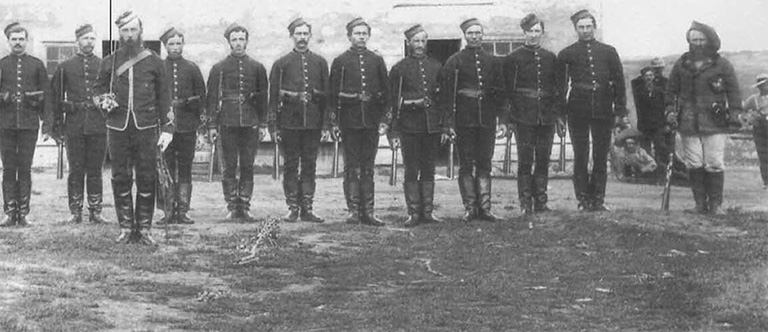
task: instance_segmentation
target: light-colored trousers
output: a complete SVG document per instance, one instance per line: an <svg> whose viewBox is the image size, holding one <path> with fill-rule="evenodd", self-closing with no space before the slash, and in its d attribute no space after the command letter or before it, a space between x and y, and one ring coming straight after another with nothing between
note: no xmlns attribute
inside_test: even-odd
<svg viewBox="0 0 768 332"><path fill-rule="evenodd" d="M727 134L690 135L692 136L680 134L681 152L681 158L688 169L703 168L708 172L723 172L725 168L724 161L724 155L725 143L727 138Z"/></svg>

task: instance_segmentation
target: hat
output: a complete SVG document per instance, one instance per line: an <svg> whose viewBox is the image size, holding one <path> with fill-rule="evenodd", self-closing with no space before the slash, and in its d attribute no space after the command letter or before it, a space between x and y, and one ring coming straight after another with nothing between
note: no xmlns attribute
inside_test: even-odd
<svg viewBox="0 0 768 332"><path fill-rule="evenodd" d="M461 27L462 32L464 32L470 27L476 25L478 25L483 26L477 18L471 18L466 20L460 24L460 29Z"/></svg>
<svg viewBox="0 0 768 332"><path fill-rule="evenodd" d="M224 36L228 41L230 36L231 32L240 31L244 31L246 34L246 38L248 35L248 30L244 27L236 23L233 23L225 29Z"/></svg>
<svg viewBox="0 0 768 332"><path fill-rule="evenodd" d="M753 85L753 88L757 88L762 85L768 82L768 74L764 73L756 76L756 84Z"/></svg>
<svg viewBox="0 0 768 332"><path fill-rule="evenodd" d="M652 71L653 71L653 67L649 66L642 68L640 72L642 74L640 75L645 75L647 72Z"/></svg>
<svg viewBox="0 0 768 332"><path fill-rule="evenodd" d="M573 14L570 18L570 19L574 25L580 20L586 18L590 18L595 23L595 19L593 15L586 9L582 9Z"/></svg>
<svg viewBox="0 0 768 332"><path fill-rule="evenodd" d="M12 22L5 27L4 32L4 33L8 39L9 37L11 32L21 31L23 29L20 24L19 22Z"/></svg>
<svg viewBox="0 0 768 332"><path fill-rule="evenodd" d="M291 35L292 35L297 27L304 25L310 26L311 28L311 25L304 20L304 19L300 17L291 22L288 26L288 30Z"/></svg>
<svg viewBox="0 0 768 332"><path fill-rule="evenodd" d="M171 27L162 34L159 38L159 39L163 44L167 44L168 40L169 39L177 35L183 37L183 33L182 33L175 28Z"/></svg>
<svg viewBox="0 0 768 332"><path fill-rule="evenodd" d="M370 28L370 25L361 17L357 17L349 22L346 26L347 32L351 34L352 29L357 26L364 25Z"/></svg>
<svg viewBox="0 0 768 332"><path fill-rule="evenodd" d="M90 33L94 31L93 26L90 24L84 24L80 26L75 30L76 39L77 38L79 38L86 34Z"/></svg>
<svg viewBox="0 0 768 332"><path fill-rule="evenodd" d="M136 14L131 11L127 11L123 13L113 22L116 24L118 28L122 28L125 25L134 20L138 20L141 25L141 21Z"/></svg>
<svg viewBox="0 0 768 332"><path fill-rule="evenodd" d="M650 64L651 67L656 68L662 68L666 66L664 59L659 57L655 57L657 58L653 58Z"/></svg>
<svg viewBox="0 0 768 332"><path fill-rule="evenodd" d="M406 39L410 40L412 38L417 34L422 32L426 32L426 30L419 24L417 24L413 26L404 31L404 36L405 34Z"/></svg>
<svg viewBox="0 0 768 332"><path fill-rule="evenodd" d="M541 23L543 29L543 23L535 14L531 13L527 15L520 21L520 26L524 31L528 31L529 30L534 26L539 23Z"/></svg>
<svg viewBox="0 0 768 332"><path fill-rule="evenodd" d="M621 147L625 147L626 140L631 138L636 140L643 135L641 132L633 127L629 128L621 131L615 136L614 145Z"/></svg>
<svg viewBox="0 0 768 332"><path fill-rule="evenodd" d="M688 40L689 33L694 30L702 32L707 38L709 43L708 46L712 51L717 52L721 46L721 42L719 37L715 31L712 27L702 23L695 21L693 21L690 28L686 34L686 40Z"/></svg>

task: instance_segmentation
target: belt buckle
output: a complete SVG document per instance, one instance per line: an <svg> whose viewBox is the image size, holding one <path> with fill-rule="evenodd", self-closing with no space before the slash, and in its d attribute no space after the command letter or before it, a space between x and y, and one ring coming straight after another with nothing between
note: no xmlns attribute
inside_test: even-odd
<svg viewBox="0 0 768 332"><path fill-rule="evenodd" d="M14 102L19 103L21 103L23 99L23 95L21 92L17 92L11 96L11 98Z"/></svg>
<svg viewBox="0 0 768 332"><path fill-rule="evenodd" d="M240 104L243 104L244 103L246 99L244 95L240 94L239 93L237 100Z"/></svg>

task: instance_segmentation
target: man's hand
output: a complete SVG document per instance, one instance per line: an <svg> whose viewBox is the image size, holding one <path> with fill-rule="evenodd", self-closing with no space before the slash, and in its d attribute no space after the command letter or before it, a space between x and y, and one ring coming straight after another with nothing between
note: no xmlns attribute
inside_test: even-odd
<svg viewBox="0 0 768 332"><path fill-rule="evenodd" d="M386 123L381 123L378 128L378 133L380 136L383 135L387 135L389 131L389 125L385 124Z"/></svg>
<svg viewBox="0 0 768 332"><path fill-rule="evenodd" d="M555 125L556 127L556 132L559 138L563 138L565 136L566 132L566 126L564 120L561 118L557 118L556 121Z"/></svg>
<svg viewBox="0 0 768 332"><path fill-rule="evenodd" d="M389 139L388 139L390 147L393 150L399 147L400 147L400 138L398 137L393 137Z"/></svg>
<svg viewBox="0 0 768 332"><path fill-rule="evenodd" d="M332 137L330 130L322 130L321 132L321 136L320 141L322 142L326 142L331 141Z"/></svg>
<svg viewBox="0 0 768 332"><path fill-rule="evenodd" d="M331 133L333 140L338 141L340 141L342 134L341 136L341 131L339 127L337 126L333 126L331 130Z"/></svg>
<svg viewBox="0 0 768 332"><path fill-rule="evenodd" d="M276 142L280 142L282 139L282 134L280 130L278 129L274 129L276 130L270 131L270 135L273 139Z"/></svg>
<svg viewBox="0 0 768 332"><path fill-rule="evenodd" d="M218 130L215 128L212 128L208 129L208 138L210 143L214 143L218 138Z"/></svg>
<svg viewBox="0 0 768 332"><path fill-rule="evenodd" d="M615 126L621 130L625 130L631 128L631 124L628 117L624 116L616 116Z"/></svg>
<svg viewBox="0 0 768 332"><path fill-rule="evenodd" d="M259 127L258 130L258 139L260 143L262 141L269 135L268 128L264 127ZM274 141L274 136L273 139Z"/></svg>
<svg viewBox="0 0 768 332"><path fill-rule="evenodd" d="M451 128L447 133L442 133L441 135L441 139L440 141L441 145L451 142L455 139L456 135L455 131Z"/></svg>
<svg viewBox="0 0 768 332"><path fill-rule="evenodd" d="M675 112L668 112L666 116L666 120L668 124L671 129L676 129L678 126L678 114Z"/></svg>
<svg viewBox="0 0 768 332"><path fill-rule="evenodd" d="M496 135L497 138L504 138L509 137L510 132L508 127L507 124L499 124L497 128Z"/></svg>
<svg viewBox="0 0 768 332"><path fill-rule="evenodd" d="M159 146L162 152L163 151L164 152L170 144L173 139L173 134L165 132L162 132L159 137L158 139L157 146Z"/></svg>

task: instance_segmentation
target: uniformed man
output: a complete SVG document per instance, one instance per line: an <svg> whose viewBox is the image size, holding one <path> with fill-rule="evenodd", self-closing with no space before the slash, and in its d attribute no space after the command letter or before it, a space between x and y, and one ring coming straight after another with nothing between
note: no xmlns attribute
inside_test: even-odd
<svg viewBox="0 0 768 332"><path fill-rule="evenodd" d="M361 18L355 18L346 25L347 33L351 48L335 58L332 64L330 76L331 90L330 107L336 108L332 120L334 124L333 134L338 138L340 132L345 155L343 186L349 212L346 223L360 223L381 227L385 223L374 215L374 163L378 147L379 135L384 134L388 111L389 97L386 66L382 57L367 49L366 45L371 35L371 26Z"/></svg>
<svg viewBox="0 0 768 332"><path fill-rule="evenodd" d="M268 82L266 70L263 65L246 54L249 33L247 29L233 22L225 31L224 35L230 46L231 54L213 66L208 77L207 118L211 119L209 126L209 134L213 142L221 134L222 157L224 162L222 185L224 197L229 212L226 217L227 220L243 219L247 221L253 220L249 210L253 187L253 164L259 142L267 135ZM236 176L239 167L239 180Z"/></svg>
<svg viewBox="0 0 768 332"><path fill-rule="evenodd" d="M561 91L561 98L567 98L564 102L574 154L574 166L573 183L579 211L608 211L604 203L607 178L607 158L611 145L611 134L615 126L628 127L625 84L622 65L617 52L613 47L595 40L594 35L597 25L594 17L588 10L580 10L570 17L579 40L561 51L558 56L558 78ZM592 173L588 172L588 159L590 155L590 133L592 140Z"/></svg>
<svg viewBox="0 0 768 332"><path fill-rule="evenodd" d="M183 57L183 48L185 43L184 34L174 28L170 28L161 35L160 39L165 46L168 54L165 60L166 75L168 79L174 111L173 123L175 130L172 142L164 153L164 157L171 174L176 180L176 186L167 192L163 201L164 216L159 222L166 223L194 224L187 214L189 210L192 192L192 183L191 172L197 137L197 131L206 99L205 94L206 90L205 83L200 70L194 62L188 60Z"/></svg>
<svg viewBox="0 0 768 332"><path fill-rule="evenodd" d="M671 71L666 91L666 113L668 123L680 133L682 149L681 158L689 170L691 187L696 207L691 212L716 215L725 213L720 209L723 199L725 146L731 118L729 112L741 110L741 95L735 71L731 63L718 53L721 45L720 38L711 26L694 21L686 34L689 50L680 57Z"/></svg>
<svg viewBox="0 0 768 332"><path fill-rule="evenodd" d="M75 30L76 39L78 50L76 55L59 65L55 72L51 83L53 112L56 135L63 138L66 143L67 158L69 165L69 173L67 181L68 203L71 215L69 223L81 223L84 197L84 184L87 189L90 223L103 223L107 221L101 216L103 197L102 170L107 148L107 130L105 117L101 110L93 103L94 87L102 60L93 53L96 40L96 34L91 24L85 24Z"/></svg>
<svg viewBox="0 0 768 332"><path fill-rule="evenodd" d="M27 225L26 217L30 210L31 180L31 168L41 119L46 120L43 125L43 132L50 135L52 124L50 113L50 107L46 104L49 100L49 89L47 72L42 61L26 53L28 31L18 23L11 23L3 29L12 53L0 59L0 156L3 166L3 175L2 186L5 217L0 223L2 227Z"/></svg>
<svg viewBox="0 0 768 332"><path fill-rule="evenodd" d="M289 24L288 31L294 45L293 50L275 62L270 72L270 127L280 143L284 158L284 168L283 187L289 211L284 220L288 222L294 222L298 220L321 223L325 220L313 213L313 203L316 185L316 164L321 138L329 136L326 112L328 93L328 64L324 58L309 50L308 45L312 35L312 26L300 17Z"/></svg>
<svg viewBox="0 0 768 332"><path fill-rule="evenodd" d="M134 12L126 11L118 17L115 23L118 28L120 37L120 48L103 60L99 72L97 83L94 89L97 95L94 100L106 114L106 123L108 130L108 144L112 165L112 184L116 213L121 232L116 241L137 241L154 245L150 232L155 203L156 183L156 168L155 161L159 148L164 151L173 138L173 112L168 81L162 59L152 51L144 48L142 39L143 27L141 19ZM134 172L136 176L136 202L134 207L132 191Z"/></svg>
<svg viewBox="0 0 768 332"><path fill-rule="evenodd" d="M509 99L511 124L515 128L518 158L518 193L521 209L524 214L549 211L547 191L549 164L554 135L557 127L558 135L564 135L564 123L561 112L559 93L556 82L556 55L541 46L541 39L545 30L544 23L534 14L528 14L520 23L525 39L525 44L505 57L503 66L506 92Z"/></svg>
<svg viewBox="0 0 768 332"><path fill-rule="evenodd" d="M438 93L438 75L442 66L440 62L426 55L428 34L422 26L417 24L406 30L404 34L408 44L409 54L392 67L390 74L390 90L392 94L393 116L391 128L392 138L390 139L392 147L402 144L403 163L405 170L403 186L408 216L404 225L410 227L423 223L439 222L440 220L433 214L435 162L439 148L441 134L444 130L442 120L444 119L443 110L437 107Z"/></svg>
<svg viewBox="0 0 768 332"><path fill-rule="evenodd" d="M472 18L460 23L466 42L466 47L450 57L441 70L441 88L444 109L449 110L450 118L448 122L450 132L442 136L443 141L450 138L455 130L460 165L458 182L465 213L462 219L466 222L476 219L491 221L501 220L491 213L491 168L498 122L499 134L505 137L508 133L507 126L507 115L502 106L504 100L502 71L499 61L483 50L482 43L484 30L479 20Z"/></svg>

